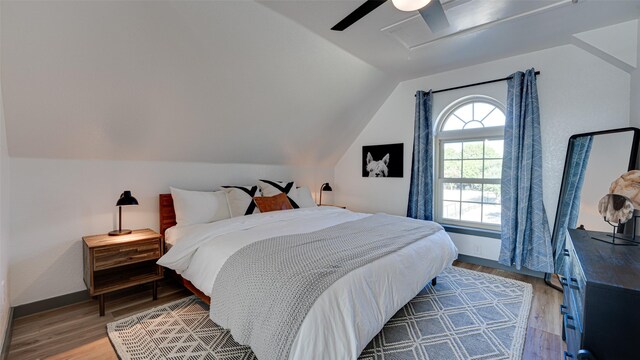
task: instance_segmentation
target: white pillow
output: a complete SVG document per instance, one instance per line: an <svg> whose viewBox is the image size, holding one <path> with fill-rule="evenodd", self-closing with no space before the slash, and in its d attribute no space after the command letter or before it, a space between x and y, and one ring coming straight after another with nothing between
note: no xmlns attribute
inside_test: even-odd
<svg viewBox="0 0 640 360"><path fill-rule="evenodd" d="M235 217L254 214L260 212L253 199L254 197L261 196L258 186L222 186L222 187L226 193L227 200L231 217Z"/></svg>
<svg viewBox="0 0 640 360"><path fill-rule="evenodd" d="M301 188L297 188L296 195L294 199L300 207L301 208L317 207L317 205L314 200L308 187L299 187Z"/></svg>
<svg viewBox="0 0 640 360"><path fill-rule="evenodd" d="M225 191L208 192L184 190L170 187L176 215L176 221L178 225L186 225L212 222L230 218L230 214Z"/></svg>
<svg viewBox="0 0 640 360"><path fill-rule="evenodd" d="M258 183L261 189L263 196L269 197L277 195L280 193L285 193L294 209L300 208L300 205L296 202L297 196L297 190L295 182L287 182L264 180L259 180Z"/></svg>

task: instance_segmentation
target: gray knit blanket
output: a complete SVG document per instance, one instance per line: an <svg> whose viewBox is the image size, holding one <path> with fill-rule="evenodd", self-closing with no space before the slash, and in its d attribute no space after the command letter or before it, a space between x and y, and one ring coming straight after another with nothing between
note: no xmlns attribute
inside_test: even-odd
<svg viewBox="0 0 640 360"><path fill-rule="evenodd" d="M351 221L309 233L280 236L255 242L239 250L226 261L216 278L211 296L211 314L213 321L230 330L235 340L241 344L249 345L260 360L287 359L292 346L302 322L318 297L337 280L352 271L435 233L442 229L440 225L430 222L382 214L377 214L359 220Z"/></svg>

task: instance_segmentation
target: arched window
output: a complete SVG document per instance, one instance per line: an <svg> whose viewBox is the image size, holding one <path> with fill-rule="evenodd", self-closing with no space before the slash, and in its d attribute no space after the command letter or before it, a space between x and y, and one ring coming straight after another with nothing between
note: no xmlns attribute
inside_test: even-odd
<svg viewBox="0 0 640 360"><path fill-rule="evenodd" d="M438 120L436 139L437 149L437 168L436 221L446 224L493 229L499 229L501 220L500 187L502 167L505 116L503 107L497 100L484 96L474 96L461 99L451 104L443 111Z"/></svg>

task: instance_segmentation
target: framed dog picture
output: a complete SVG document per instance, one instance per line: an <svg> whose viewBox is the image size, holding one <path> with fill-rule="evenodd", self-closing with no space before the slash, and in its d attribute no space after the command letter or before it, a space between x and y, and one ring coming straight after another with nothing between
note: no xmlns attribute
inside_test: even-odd
<svg viewBox="0 0 640 360"><path fill-rule="evenodd" d="M362 151L362 177L403 177L403 157L404 159L403 149L404 143L397 143L395 144L373 145L363 146Z"/></svg>

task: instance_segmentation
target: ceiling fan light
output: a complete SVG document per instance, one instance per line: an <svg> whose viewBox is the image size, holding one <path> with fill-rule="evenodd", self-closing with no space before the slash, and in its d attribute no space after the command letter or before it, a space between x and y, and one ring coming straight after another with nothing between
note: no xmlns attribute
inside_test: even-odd
<svg viewBox="0 0 640 360"><path fill-rule="evenodd" d="M392 0L393 5L399 10L404 11L415 11L420 9L426 6L431 0Z"/></svg>

